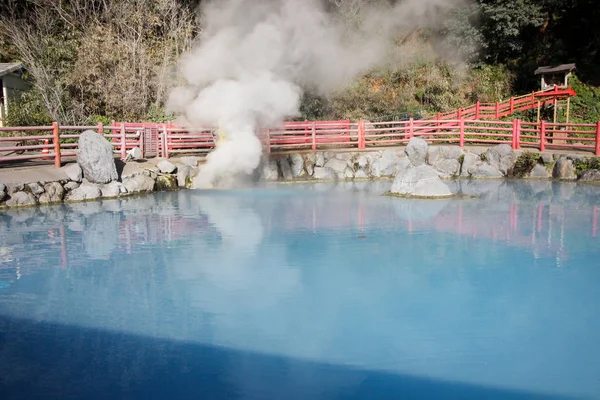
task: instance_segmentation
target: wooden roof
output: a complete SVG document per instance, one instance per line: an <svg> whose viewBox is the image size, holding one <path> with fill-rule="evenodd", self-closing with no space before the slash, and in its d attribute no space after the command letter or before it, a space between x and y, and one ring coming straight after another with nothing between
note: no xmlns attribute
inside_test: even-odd
<svg viewBox="0 0 600 400"><path fill-rule="evenodd" d="M0 63L0 77L19 70L24 68L24 65L21 63Z"/></svg>
<svg viewBox="0 0 600 400"><path fill-rule="evenodd" d="M570 72L576 69L576 64L572 63L574 64L565 64L554 66L546 66L540 67L535 70L535 75L542 74L558 73L563 72Z"/></svg>

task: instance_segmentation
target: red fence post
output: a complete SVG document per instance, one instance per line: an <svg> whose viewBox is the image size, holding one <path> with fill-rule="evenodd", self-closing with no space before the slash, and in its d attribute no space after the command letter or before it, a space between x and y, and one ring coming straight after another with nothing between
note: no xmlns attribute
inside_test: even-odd
<svg viewBox="0 0 600 400"><path fill-rule="evenodd" d="M311 129L312 143L312 149L315 153L317 149L316 138L316 121L314 121L313 120Z"/></svg>
<svg viewBox="0 0 600 400"><path fill-rule="evenodd" d="M60 168L62 163L61 162L60 135L59 134L59 126L57 122L53 122L52 125L53 138L54 146L54 163L57 168Z"/></svg>
<svg viewBox="0 0 600 400"><path fill-rule="evenodd" d="M480 103L479 99L476 103L475 108L475 119L478 120L479 120L480 116Z"/></svg>
<svg viewBox="0 0 600 400"><path fill-rule="evenodd" d="M514 112L514 97L511 97L510 100L510 114L512 115Z"/></svg>
<svg viewBox="0 0 600 400"><path fill-rule="evenodd" d="M126 153L126 140L125 125L123 122L121 125L120 132L121 146L120 151L121 155L121 159L125 160L127 156Z"/></svg>
<svg viewBox="0 0 600 400"><path fill-rule="evenodd" d="M463 110L462 108L458 108L457 113L457 118L460 119L462 118Z"/></svg>
<svg viewBox="0 0 600 400"><path fill-rule="evenodd" d="M498 119L500 118L500 107L499 102L496 102L495 107L496 105L496 114L495 118Z"/></svg>
<svg viewBox="0 0 600 400"><path fill-rule="evenodd" d="M464 118L461 118L459 122L459 145L462 149L464 146L464 142L465 126L465 122Z"/></svg>
<svg viewBox="0 0 600 400"><path fill-rule="evenodd" d="M540 151L543 152L545 151L546 139L546 121L544 120L542 120L540 124Z"/></svg>
<svg viewBox="0 0 600 400"><path fill-rule="evenodd" d="M271 152L271 145L270 130L268 127L266 130L266 145L267 153L270 154Z"/></svg>
<svg viewBox="0 0 600 400"><path fill-rule="evenodd" d="M103 126L102 122L98 122L97 125L98 134L102 135L103 133Z"/></svg>
<svg viewBox="0 0 600 400"><path fill-rule="evenodd" d="M411 118L409 120L409 138L413 138L414 136L414 120L415 119Z"/></svg>
<svg viewBox="0 0 600 400"><path fill-rule="evenodd" d="M365 121L361 119L358 123L358 149L360 150L364 150L366 146L365 139Z"/></svg>
<svg viewBox="0 0 600 400"><path fill-rule="evenodd" d="M513 122L512 143L512 148L516 150L521 148L520 147L520 120L516 119Z"/></svg>
<svg viewBox="0 0 600 400"><path fill-rule="evenodd" d="M600 120L597 124L596 131L596 139L595 154L596 156L600 156Z"/></svg>

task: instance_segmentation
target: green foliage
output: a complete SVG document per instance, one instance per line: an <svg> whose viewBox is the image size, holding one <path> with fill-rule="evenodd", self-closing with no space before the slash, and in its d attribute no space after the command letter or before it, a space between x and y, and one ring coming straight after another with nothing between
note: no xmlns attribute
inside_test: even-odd
<svg viewBox="0 0 600 400"><path fill-rule="evenodd" d="M46 126L52 124L52 118L49 113L41 96L37 90L32 89L27 91L22 92L21 95L9 102L7 116L4 122L6 126Z"/></svg>
<svg viewBox="0 0 600 400"><path fill-rule="evenodd" d="M519 156L514 165L512 174L516 177L522 178L528 175L533 169L540 159L540 155L536 153L529 152L525 152L520 156Z"/></svg>
<svg viewBox="0 0 600 400"><path fill-rule="evenodd" d="M587 122L594 123L600 120L600 88L595 87L583 83L577 76L573 75L570 80L570 83L577 94L571 101L572 122Z"/></svg>
<svg viewBox="0 0 600 400"><path fill-rule="evenodd" d="M574 160L574 164L577 176L580 177L587 171L592 169L596 169L600 170L600 157L589 157L591 158L580 159Z"/></svg>

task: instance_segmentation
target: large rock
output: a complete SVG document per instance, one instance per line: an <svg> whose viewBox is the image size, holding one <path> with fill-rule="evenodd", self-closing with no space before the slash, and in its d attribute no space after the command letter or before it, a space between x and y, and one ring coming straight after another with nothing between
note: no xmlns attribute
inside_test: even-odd
<svg viewBox="0 0 600 400"><path fill-rule="evenodd" d="M120 194L128 192L123 183L118 182L114 181L107 184L100 186L101 193L103 198L111 198L118 197Z"/></svg>
<svg viewBox="0 0 600 400"><path fill-rule="evenodd" d="M37 196L42 195L40 194L44 193L44 188L40 183L34 182L35 183L30 183L26 185L30 192Z"/></svg>
<svg viewBox="0 0 600 400"><path fill-rule="evenodd" d="M577 178L573 161L565 157L560 157L557 161L554 166L553 172L552 174L553 178L563 180L576 180Z"/></svg>
<svg viewBox="0 0 600 400"><path fill-rule="evenodd" d="M584 182L593 182L600 183L600 170L596 169L592 169L585 172L582 176L580 180Z"/></svg>
<svg viewBox="0 0 600 400"><path fill-rule="evenodd" d="M114 160L113 147L103 136L91 130L87 130L80 135L77 156L77 160L82 169L84 178L93 183L107 183L113 180L117 180L118 176Z"/></svg>
<svg viewBox="0 0 600 400"><path fill-rule="evenodd" d="M333 169L325 167L315 167L313 176L315 179L324 180L335 180L337 176L337 175Z"/></svg>
<svg viewBox="0 0 600 400"><path fill-rule="evenodd" d="M529 175L530 178L535 178L539 179L550 178L550 175L547 169L544 165L540 164L536 164L533 168Z"/></svg>
<svg viewBox="0 0 600 400"><path fill-rule="evenodd" d="M149 192L153 191L155 186L155 180L145 174L141 174L126 178L123 182L123 185L128 193L132 193ZM188 168L190 167L184 166Z"/></svg>
<svg viewBox="0 0 600 400"><path fill-rule="evenodd" d="M77 163L73 163L61 168L62 170L69 179L70 180L76 182L81 182L83 178L83 172L79 164Z"/></svg>
<svg viewBox="0 0 600 400"><path fill-rule="evenodd" d="M336 158L330 158L325 164L325 168L329 168L333 170L338 176L343 177L345 171L348 165L347 161L338 159Z"/></svg>
<svg viewBox="0 0 600 400"><path fill-rule="evenodd" d="M453 177L459 174L460 168L460 164L458 159L440 159L435 163L434 168L438 171L442 173L446 177Z"/></svg>
<svg viewBox="0 0 600 400"><path fill-rule="evenodd" d="M100 198L102 195L100 188L98 186L89 184L82 184L82 185L68 193L66 197L66 201L77 201L94 200Z"/></svg>
<svg viewBox="0 0 600 400"><path fill-rule="evenodd" d="M486 162L480 162L475 165L471 166L467 171L470 176L475 179L492 179L503 178L504 174L496 168Z"/></svg>
<svg viewBox="0 0 600 400"><path fill-rule="evenodd" d="M162 161L158 162L157 167L161 173L166 174L170 174L174 173L177 169L176 165L167 160L160 160Z"/></svg>
<svg viewBox="0 0 600 400"><path fill-rule="evenodd" d="M398 171L398 164L400 160L405 159L405 155L397 150L390 150L382 151L379 157L374 157L371 162L371 175L376 178L383 177L391 177L395 176Z"/></svg>
<svg viewBox="0 0 600 400"><path fill-rule="evenodd" d="M305 175L304 164L304 159L301 154L296 153L289 155L289 161L293 178L296 178L301 177Z"/></svg>
<svg viewBox="0 0 600 400"><path fill-rule="evenodd" d="M428 145L426 141L422 138L418 137L414 137L410 139L405 151L413 166L417 166L424 165L426 162L428 150Z"/></svg>
<svg viewBox="0 0 600 400"><path fill-rule="evenodd" d="M66 183L64 187L67 191L70 191L76 189L80 186L80 183L74 182L75 181L70 181Z"/></svg>
<svg viewBox="0 0 600 400"><path fill-rule="evenodd" d="M479 156L470 153L466 153L463 158L460 172L460 176L463 177L468 177L470 176L469 169L475 167L479 160Z"/></svg>
<svg viewBox="0 0 600 400"><path fill-rule="evenodd" d="M315 160L314 165L318 167L323 167L325 163L325 158L323 153L317 153L315 157Z"/></svg>
<svg viewBox="0 0 600 400"><path fill-rule="evenodd" d="M407 169L399 172L394 181L391 190L392 194L408 197L433 198L441 198L450 197L455 194L445 182L440 179L439 175L431 166L425 165L420 166Z"/></svg>
<svg viewBox="0 0 600 400"><path fill-rule="evenodd" d="M511 147L507 144L500 144L489 149L486 153L486 161L493 167L499 171L505 176L512 170L517 158L516 154Z"/></svg>
<svg viewBox="0 0 600 400"><path fill-rule="evenodd" d="M31 206L37 204L35 196L31 193L22 191L17 191L19 192L12 193L10 198L4 203L10 207Z"/></svg>
<svg viewBox="0 0 600 400"><path fill-rule="evenodd" d="M279 171L278 167L277 162L276 160L269 160L265 162L264 163L262 167L262 178L266 181L277 181L279 177Z"/></svg>
<svg viewBox="0 0 600 400"><path fill-rule="evenodd" d="M6 185L5 185L2 183L0 183L0 201L3 201L6 196L7 196L6 189Z"/></svg>
<svg viewBox="0 0 600 400"><path fill-rule="evenodd" d="M179 187L187 187L188 184L195 175L197 170L196 168L181 164L179 163L177 173L177 181Z"/></svg>
<svg viewBox="0 0 600 400"><path fill-rule="evenodd" d="M284 180L292 180L293 178L292 170L291 168L289 159L286 157L282 157L278 159L278 161L279 167Z"/></svg>
<svg viewBox="0 0 600 400"><path fill-rule="evenodd" d="M62 185L58 182L49 182L44 187L44 193L38 197L39 203L41 204L58 203L63 201L66 192Z"/></svg>

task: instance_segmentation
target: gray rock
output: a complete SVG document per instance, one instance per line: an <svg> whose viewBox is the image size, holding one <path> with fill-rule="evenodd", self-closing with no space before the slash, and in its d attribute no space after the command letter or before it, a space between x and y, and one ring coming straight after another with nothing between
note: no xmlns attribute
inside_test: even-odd
<svg viewBox="0 0 600 400"><path fill-rule="evenodd" d="M192 167L196 167L198 164L198 159L195 157L189 156L185 156L187 157L181 157L179 160L181 164L186 165Z"/></svg>
<svg viewBox="0 0 600 400"><path fill-rule="evenodd" d="M341 160L335 158L331 158L330 160L325 163L325 168L329 168L333 170L338 176L343 177L345 170L348 166L347 161Z"/></svg>
<svg viewBox="0 0 600 400"><path fill-rule="evenodd" d="M470 153L466 153L464 156L461 168L460 175L462 177L466 177L470 176L469 172L468 172L470 168L474 167L478 162L479 160L479 156Z"/></svg>
<svg viewBox="0 0 600 400"><path fill-rule="evenodd" d="M554 162L554 158L552 154L548 153L540 153L540 156L542 160L545 164L550 164Z"/></svg>
<svg viewBox="0 0 600 400"><path fill-rule="evenodd" d="M310 176L312 176L314 172L314 161L315 160L311 161L307 154L305 161L305 167L306 173Z"/></svg>
<svg viewBox="0 0 600 400"><path fill-rule="evenodd" d="M532 170L529 175L529 177L534 178L549 178L551 177L547 169L544 165L538 164L536 164Z"/></svg>
<svg viewBox="0 0 600 400"><path fill-rule="evenodd" d="M486 162L480 162L475 165L470 167L467 171L469 175L473 178L478 179L486 179L503 178L504 174L496 168Z"/></svg>
<svg viewBox="0 0 600 400"><path fill-rule="evenodd" d="M365 169L368 167L369 163L369 157L364 154L365 153L360 153L357 157L355 161L355 162L361 169Z"/></svg>
<svg viewBox="0 0 600 400"><path fill-rule="evenodd" d="M289 163L291 168L292 176L293 178L297 178L305 175L306 174L304 168L304 159L301 154L294 153L289 156Z"/></svg>
<svg viewBox="0 0 600 400"><path fill-rule="evenodd" d="M62 170L68 178L72 181L77 182L81 182L83 178L83 172L81 168L78 163L73 163L61 168Z"/></svg>
<svg viewBox="0 0 600 400"><path fill-rule="evenodd" d="M31 206L37 204L35 196L31 193L22 191L18 191L11 194L9 199L5 203L7 206L12 207Z"/></svg>
<svg viewBox="0 0 600 400"><path fill-rule="evenodd" d="M315 179L324 180L336 180L337 175L335 172L332 168L324 167L315 167L313 176Z"/></svg>
<svg viewBox="0 0 600 400"><path fill-rule="evenodd" d="M10 184L6 184L6 192L8 195L12 195L14 193L24 190L25 186L23 183L8 183Z"/></svg>
<svg viewBox="0 0 600 400"><path fill-rule="evenodd" d="M350 160L355 156L351 153L335 153L334 156L335 159L346 161Z"/></svg>
<svg viewBox="0 0 600 400"><path fill-rule="evenodd" d="M126 178L123 182L123 185L128 193L132 193L149 192L153 191L155 186L155 180L148 176L143 174L141 174ZM191 167L183 166L185 167L181 169L189 168ZM179 180L179 174L181 171L178 174L178 182Z"/></svg>
<svg viewBox="0 0 600 400"><path fill-rule="evenodd" d="M268 160L263 164L262 171L262 178L266 181L277 181L279 178L279 171L278 167L277 162L276 160Z"/></svg>
<svg viewBox="0 0 600 400"><path fill-rule="evenodd" d="M398 170L398 163L400 159L405 159L398 150L385 150L379 154L379 157L374 158L371 162L371 175L376 178L383 177L390 177L395 176Z"/></svg>
<svg viewBox="0 0 600 400"><path fill-rule="evenodd" d="M284 180L292 180L293 178L292 170L289 159L286 157L282 157L277 160L282 176Z"/></svg>
<svg viewBox="0 0 600 400"><path fill-rule="evenodd" d="M195 174L195 168L186 165L180 164L179 163L177 173L177 182L179 187L187 187L190 180ZM145 183L145 187L149 187L151 182L147 181Z"/></svg>
<svg viewBox="0 0 600 400"><path fill-rule="evenodd" d="M428 146L427 160L430 165L434 165L438 160L441 156L441 146L430 146L429 148Z"/></svg>
<svg viewBox="0 0 600 400"><path fill-rule="evenodd" d="M449 197L455 194L446 183L441 180L438 174L431 166L425 165L420 166L407 169L398 173L392 185L391 193L403 196L410 197L439 198Z"/></svg>
<svg viewBox="0 0 600 400"><path fill-rule="evenodd" d="M103 198L111 198L118 197L121 193L125 193L128 191L123 184L116 181L114 181L107 184L100 186L101 193Z"/></svg>
<svg viewBox="0 0 600 400"><path fill-rule="evenodd" d="M96 183L107 183L113 180L117 180L118 176L114 160L113 147L103 136L91 130L87 130L80 135L78 147L77 158L78 163L81 167L83 172L83 176L91 182Z"/></svg>
<svg viewBox="0 0 600 400"><path fill-rule="evenodd" d="M354 177L356 179L367 179L368 177L367 173L362 169L360 169L355 172Z"/></svg>
<svg viewBox="0 0 600 400"><path fill-rule="evenodd" d="M162 161L158 162L157 167L160 172L164 174L170 174L174 173L177 169L176 165L167 160L160 160Z"/></svg>
<svg viewBox="0 0 600 400"><path fill-rule="evenodd" d="M422 138L418 137L414 137L410 139L405 151L413 166L425 165L428 151L428 145L426 141Z"/></svg>
<svg viewBox="0 0 600 400"><path fill-rule="evenodd" d="M486 153L486 160L491 166L500 171L503 175L507 175L514 165L516 161L517 157L515 153L511 147L507 144L500 144L489 149Z"/></svg>
<svg viewBox="0 0 600 400"><path fill-rule="evenodd" d="M79 183L72 181L65 183L64 188L68 191L70 191L78 188L80 185Z"/></svg>
<svg viewBox="0 0 600 400"><path fill-rule="evenodd" d="M323 167L325 164L325 158L323 153L317 153L315 157L315 161L314 165L318 167Z"/></svg>
<svg viewBox="0 0 600 400"><path fill-rule="evenodd" d="M355 175L353 170L349 167L347 167L344 172L344 178L347 179L353 179Z"/></svg>
<svg viewBox="0 0 600 400"><path fill-rule="evenodd" d="M6 196L7 196L6 189L6 185L5 185L2 183L0 183L0 201L3 201Z"/></svg>
<svg viewBox="0 0 600 400"><path fill-rule="evenodd" d="M66 192L62 185L58 182L50 182L45 185L43 194L39 196L39 204L57 203L62 202L64 198Z"/></svg>
<svg viewBox="0 0 600 400"><path fill-rule="evenodd" d="M553 172L552 174L553 178L563 180L576 180L577 178L573 161L565 157L560 157L556 162L554 166Z"/></svg>
<svg viewBox="0 0 600 400"><path fill-rule="evenodd" d="M596 182L600 183L600 170L596 169L592 169L585 172L582 176L580 180L586 182Z"/></svg>
<svg viewBox="0 0 600 400"><path fill-rule="evenodd" d="M26 185L31 193L32 193L37 196L42 195L40 194L44 193L44 187L38 183L30 183Z"/></svg>
<svg viewBox="0 0 600 400"><path fill-rule="evenodd" d="M460 170L460 162L456 159L440 159L435 163L434 168L443 174L448 177L452 177L458 175Z"/></svg>
<svg viewBox="0 0 600 400"><path fill-rule="evenodd" d="M67 194L66 199L68 201L77 201L94 200L100 198L102 195L100 188L98 186L91 184L84 184L73 190Z"/></svg>

